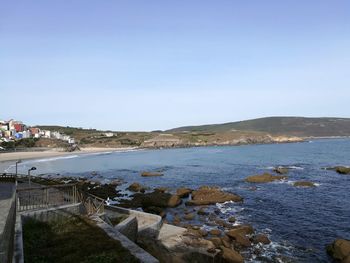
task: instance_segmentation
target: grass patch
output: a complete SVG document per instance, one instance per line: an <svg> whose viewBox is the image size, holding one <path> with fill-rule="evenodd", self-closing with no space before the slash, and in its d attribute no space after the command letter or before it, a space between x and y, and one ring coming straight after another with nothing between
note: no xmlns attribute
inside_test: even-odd
<svg viewBox="0 0 350 263"><path fill-rule="evenodd" d="M113 226L117 225L129 217L126 215L122 215L114 218L111 218L109 219Z"/></svg>
<svg viewBox="0 0 350 263"><path fill-rule="evenodd" d="M31 219L26 222L23 227L24 253L24 261L28 263L54 263L69 262L100 263L125 262L139 262L135 257L131 255L129 251L122 247L119 241L111 239L103 230L99 228L86 218L77 216L73 216L64 220L47 223Z"/></svg>

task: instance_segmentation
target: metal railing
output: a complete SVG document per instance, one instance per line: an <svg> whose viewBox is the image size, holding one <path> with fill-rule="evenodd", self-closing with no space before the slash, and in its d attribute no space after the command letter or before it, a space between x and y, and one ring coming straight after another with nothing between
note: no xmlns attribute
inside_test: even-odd
<svg viewBox="0 0 350 263"><path fill-rule="evenodd" d="M16 175L14 174L2 173L4 174L0 174L0 181L4 181L6 182L10 181L11 182L15 182L16 180Z"/></svg>
<svg viewBox="0 0 350 263"><path fill-rule="evenodd" d="M86 193L79 191L77 191L78 197L78 198L85 208L88 215L99 214L103 214L104 212L104 208L105 200L94 195Z"/></svg>
<svg viewBox="0 0 350 263"><path fill-rule="evenodd" d="M16 191L17 195L17 211L21 212L24 211L47 208L71 204L82 203L88 215L99 214L103 214L104 210L105 200L94 195L81 191L77 188L77 184L68 184L50 185L44 186L36 184L36 187L17 187ZM17 181L17 179L23 180L28 179L27 175L14 174L10 173L0 174L0 181ZM34 180L37 177L31 176Z"/></svg>
<svg viewBox="0 0 350 263"><path fill-rule="evenodd" d="M17 210L18 212L52 207L70 204L74 204L79 202L78 197L76 184L66 184L64 185L55 185L38 187L22 188L17 188Z"/></svg>

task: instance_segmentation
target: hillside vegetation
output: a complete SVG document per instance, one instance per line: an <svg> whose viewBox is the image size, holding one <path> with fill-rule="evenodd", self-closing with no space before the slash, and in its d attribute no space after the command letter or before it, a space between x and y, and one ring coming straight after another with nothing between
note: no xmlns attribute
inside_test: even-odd
<svg viewBox="0 0 350 263"><path fill-rule="evenodd" d="M350 136L350 118L315 118L293 117L268 117L266 118L262 118L243 121L220 124L181 127L169 130L167 132L177 133L182 132L216 132L243 131L265 132L274 135L296 136L303 137L315 137L338 136Z"/></svg>

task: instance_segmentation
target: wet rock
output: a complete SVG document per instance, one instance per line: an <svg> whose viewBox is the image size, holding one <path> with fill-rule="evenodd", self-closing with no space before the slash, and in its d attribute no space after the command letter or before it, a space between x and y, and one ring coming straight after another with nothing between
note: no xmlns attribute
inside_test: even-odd
<svg viewBox="0 0 350 263"><path fill-rule="evenodd" d="M316 186L313 182L305 181L300 181L293 183L293 186L298 187L316 187Z"/></svg>
<svg viewBox="0 0 350 263"><path fill-rule="evenodd" d="M208 232L212 235L215 236L220 236L222 232L218 229L212 229Z"/></svg>
<svg viewBox="0 0 350 263"><path fill-rule="evenodd" d="M184 217L185 220L193 220L195 216L195 214L191 213L187 213L189 214L185 214Z"/></svg>
<svg viewBox="0 0 350 263"><path fill-rule="evenodd" d="M200 208L197 212L198 215L208 215L209 213L204 209L206 208L201 207L203 208Z"/></svg>
<svg viewBox="0 0 350 263"><path fill-rule="evenodd" d="M272 170L275 172L279 174L287 174L289 170L287 167L278 166L280 167L276 167Z"/></svg>
<svg viewBox="0 0 350 263"><path fill-rule="evenodd" d="M141 173L141 176L144 177L153 177L158 176L162 176L165 174L158 172L147 172L145 171Z"/></svg>
<svg viewBox="0 0 350 263"><path fill-rule="evenodd" d="M238 202L243 201L243 198L235 194L223 192L219 188L215 187L211 187L206 186L202 187L201 187L197 190L192 192L192 200L186 202L186 205L207 205L226 202L227 201L231 201Z"/></svg>
<svg viewBox="0 0 350 263"><path fill-rule="evenodd" d="M207 252L212 254L216 253L216 249L214 248L209 248L208 247Z"/></svg>
<svg viewBox="0 0 350 263"><path fill-rule="evenodd" d="M336 260L338 260L342 263L349 263L350 261L350 240L342 239L336 239L333 243L327 246L327 253L331 256Z"/></svg>
<svg viewBox="0 0 350 263"><path fill-rule="evenodd" d="M191 228L194 230L199 230L200 228L200 226L195 225L191 225Z"/></svg>
<svg viewBox="0 0 350 263"><path fill-rule="evenodd" d="M183 235L195 237L197 238L201 238L202 237L200 233L197 231L190 228L188 228L186 233Z"/></svg>
<svg viewBox="0 0 350 263"><path fill-rule="evenodd" d="M336 168L335 166L335 171L340 174L350 174L350 167L341 166L337 166Z"/></svg>
<svg viewBox="0 0 350 263"><path fill-rule="evenodd" d="M118 179L114 179L116 180L112 180L109 184L113 186L118 186L122 184L123 183L122 180Z"/></svg>
<svg viewBox="0 0 350 263"><path fill-rule="evenodd" d="M101 184L94 182L86 181L78 184L78 189L82 191L82 192L86 192L90 194L94 195L103 199L107 199L108 198L112 199L115 197L120 196L114 185L106 184L101 185Z"/></svg>
<svg viewBox="0 0 350 263"><path fill-rule="evenodd" d="M152 206L148 207L147 207L143 209L145 212L159 215L163 218L167 215L166 214L163 208Z"/></svg>
<svg viewBox="0 0 350 263"><path fill-rule="evenodd" d="M163 193L155 191L155 192L143 194L137 193L133 195L133 199L131 200L121 200L121 202L120 206L127 207L140 207L144 208L153 206L158 207L175 207L181 204L181 200L177 195L173 195L169 193Z"/></svg>
<svg viewBox="0 0 350 263"><path fill-rule="evenodd" d="M186 188L180 188L178 189L177 189L176 193L180 198L184 198L189 196L192 191L192 189Z"/></svg>
<svg viewBox="0 0 350 263"><path fill-rule="evenodd" d="M232 247L230 238L229 237L225 235L225 236L221 238L221 239L223 246L227 247L225 248L230 248Z"/></svg>
<svg viewBox="0 0 350 263"><path fill-rule="evenodd" d="M222 242L220 238L218 237L213 237L208 240L211 241L214 245L216 248L220 248L221 245L222 247Z"/></svg>
<svg viewBox="0 0 350 263"><path fill-rule="evenodd" d="M145 188L140 184L135 182L130 185L128 185L130 186L126 189L133 192L144 192L145 190Z"/></svg>
<svg viewBox="0 0 350 263"><path fill-rule="evenodd" d="M225 263L243 263L244 261L243 257L236 251L232 249L222 246L220 247L221 251L221 254L220 254L222 258Z"/></svg>
<svg viewBox="0 0 350 263"><path fill-rule="evenodd" d="M229 235L229 233L238 233L244 235L250 235L254 233L254 229L251 225L245 224L246 225L241 225L235 226L226 233Z"/></svg>
<svg viewBox="0 0 350 263"><path fill-rule="evenodd" d="M162 193L164 193L168 191L168 188L164 187L157 187L159 188L155 188L154 191Z"/></svg>
<svg viewBox="0 0 350 263"><path fill-rule="evenodd" d="M233 241L234 239L235 245L238 245L240 247L250 247L251 245L251 243L248 237L242 234L234 232L229 232L231 233L226 233Z"/></svg>
<svg viewBox="0 0 350 263"><path fill-rule="evenodd" d="M217 219L214 221L216 225L227 228L231 228L232 226L232 225L221 219Z"/></svg>
<svg viewBox="0 0 350 263"><path fill-rule="evenodd" d="M265 174L257 175L250 176L245 179L246 182L255 183L264 183L273 182L273 181L286 179L289 177L285 176L274 176L268 173L263 173Z"/></svg>
<svg viewBox="0 0 350 263"><path fill-rule="evenodd" d="M265 244L270 244L271 242L267 236L263 234L260 234L256 235L253 239L253 243L258 244L256 243L261 243L267 245Z"/></svg>
<svg viewBox="0 0 350 263"><path fill-rule="evenodd" d="M233 223L236 221L236 218L232 216L228 218L228 222Z"/></svg>
<svg viewBox="0 0 350 263"><path fill-rule="evenodd" d="M202 229L198 230L198 231L202 237L204 237L208 236L208 232L204 229Z"/></svg>
<svg viewBox="0 0 350 263"><path fill-rule="evenodd" d="M173 224L176 225L180 225L181 221L180 217L176 215L177 216L174 216L173 220Z"/></svg>

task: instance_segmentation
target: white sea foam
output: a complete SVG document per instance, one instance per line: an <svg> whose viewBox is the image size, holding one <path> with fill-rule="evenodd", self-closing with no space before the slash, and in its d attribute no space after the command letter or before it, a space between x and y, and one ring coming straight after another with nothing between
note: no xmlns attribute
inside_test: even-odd
<svg viewBox="0 0 350 263"><path fill-rule="evenodd" d="M304 168L299 166L295 166L291 165L293 166L284 166L289 169L300 170L304 170Z"/></svg>
<svg viewBox="0 0 350 263"><path fill-rule="evenodd" d="M64 159L71 159L79 157L79 155L68 155L70 156L65 156L55 157L40 159L25 161L24 160L23 164L27 163L31 163L36 162L34 163L42 162L46 162L59 160Z"/></svg>
<svg viewBox="0 0 350 263"><path fill-rule="evenodd" d="M233 201L230 201L222 203L217 203L216 206L220 211L222 214L231 213L229 214L235 213L239 213L243 211L245 209L242 207L237 206L236 205ZM233 206L234 204L235 206Z"/></svg>

